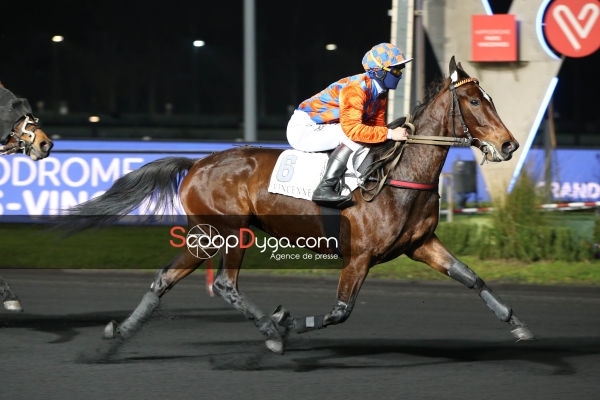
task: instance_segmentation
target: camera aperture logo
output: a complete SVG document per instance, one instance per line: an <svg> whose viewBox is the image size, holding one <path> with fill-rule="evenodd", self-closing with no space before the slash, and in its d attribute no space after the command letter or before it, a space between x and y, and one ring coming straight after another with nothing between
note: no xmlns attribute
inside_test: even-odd
<svg viewBox="0 0 600 400"><path fill-rule="evenodd" d="M173 226L170 231L171 236L170 245L174 247L181 247L185 246L192 255L200 259L208 259L214 257L222 250L227 254L234 248L247 249L254 246L263 254L270 249L270 258L278 261L286 259L290 260L313 259L312 255L306 255L282 253L277 253L281 250L298 248L302 249L315 250L321 248L327 248L334 249L338 248L338 239L334 237L299 237L294 240L284 237L279 238L273 237L257 237L250 228L239 228L238 235L232 234L225 236L221 235L215 227L209 224L198 224L189 229L184 237L185 228L181 226ZM338 259L337 254L317 254L314 259Z"/></svg>
<svg viewBox="0 0 600 400"><path fill-rule="evenodd" d="M214 257L220 250L224 243L222 237L216 228L208 224L200 224L191 228L187 234L185 241L188 251L197 258L202 259L208 259Z"/></svg>

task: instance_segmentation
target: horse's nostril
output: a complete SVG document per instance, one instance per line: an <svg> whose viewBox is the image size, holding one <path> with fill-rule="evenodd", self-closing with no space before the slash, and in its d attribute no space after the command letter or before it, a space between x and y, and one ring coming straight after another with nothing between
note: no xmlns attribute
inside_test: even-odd
<svg viewBox="0 0 600 400"><path fill-rule="evenodd" d="M502 146L502 152L505 154L511 154L518 149L519 146L518 143L517 143L513 141L508 141L510 142L505 142Z"/></svg>
<svg viewBox="0 0 600 400"><path fill-rule="evenodd" d="M53 145L53 142L51 141L43 141L41 142L40 143L40 147L43 151L48 152L52 149Z"/></svg>

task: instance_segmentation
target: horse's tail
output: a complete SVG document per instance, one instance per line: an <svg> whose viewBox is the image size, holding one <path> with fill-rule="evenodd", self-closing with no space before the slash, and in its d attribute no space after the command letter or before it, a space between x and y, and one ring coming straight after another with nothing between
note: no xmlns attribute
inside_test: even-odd
<svg viewBox="0 0 600 400"><path fill-rule="evenodd" d="M115 222L143 204L147 204L148 209L144 211L154 214L163 210L175 209L173 202L182 179L195 162L195 160L183 157L168 157L153 161L119 178L104 194L66 210L67 215L76 217L76 223L70 227L77 231L96 226L104 225Z"/></svg>

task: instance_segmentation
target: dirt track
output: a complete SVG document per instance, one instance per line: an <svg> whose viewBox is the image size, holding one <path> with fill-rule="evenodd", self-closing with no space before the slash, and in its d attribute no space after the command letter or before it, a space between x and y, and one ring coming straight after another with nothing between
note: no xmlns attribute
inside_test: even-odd
<svg viewBox="0 0 600 400"><path fill-rule="evenodd" d="M160 310L141 332L109 358L105 357L108 344L100 339L104 324L112 319L122 320L133 309L151 281L153 273L139 272L18 271L0 271L20 296L26 311L19 315L0 310L0 397L8 399L186 399L190 398L241 399L441 399L597 399L600 388L600 289L491 286L511 305L538 336L537 341L514 343L506 326L495 319L475 294L455 283L441 284L414 284L367 281L351 318L345 324L309 334L291 335L286 354L280 356L268 353L257 330L220 299L205 295L202 271L190 276L164 297ZM326 313L335 302L335 280L245 277L242 272L240 288L267 311L282 303L296 315Z"/></svg>

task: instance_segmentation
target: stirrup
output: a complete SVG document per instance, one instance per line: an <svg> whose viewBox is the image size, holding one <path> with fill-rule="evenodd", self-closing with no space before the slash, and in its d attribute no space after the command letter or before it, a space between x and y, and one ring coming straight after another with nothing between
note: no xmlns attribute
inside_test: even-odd
<svg viewBox="0 0 600 400"><path fill-rule="evenodd" d="M326 199L322 198L322 199L317 198L317 199L313 198L312 201L321 206L341 209L345 208L353 204L352 199L352 195L351 193L345 196L339 195L339 197L335 198Z"/></svg>

